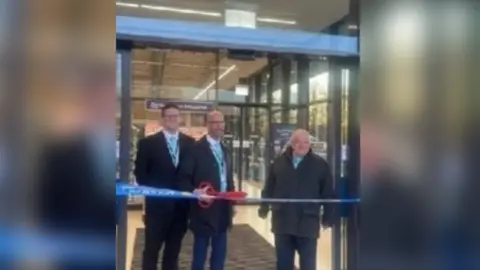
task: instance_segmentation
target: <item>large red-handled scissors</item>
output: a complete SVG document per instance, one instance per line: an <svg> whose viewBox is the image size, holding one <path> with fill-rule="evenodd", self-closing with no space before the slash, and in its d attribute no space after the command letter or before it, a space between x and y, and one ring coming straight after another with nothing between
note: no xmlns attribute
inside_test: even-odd
<svg viewBox="0 0 480 270"><path fill-rule="evenodd" d="M210 196L215 197L210 200L206 201L207 200L199 200L198 202L200 207L205 208L206 208L210 207L215 199L221 199L230 201L234 202L243 200L247 197L247 193L246 192L238 191L232 191L222 192L216 191L213 187L211 183L207 182L201 182L198 188L204 190L207 196Z"/></svg>

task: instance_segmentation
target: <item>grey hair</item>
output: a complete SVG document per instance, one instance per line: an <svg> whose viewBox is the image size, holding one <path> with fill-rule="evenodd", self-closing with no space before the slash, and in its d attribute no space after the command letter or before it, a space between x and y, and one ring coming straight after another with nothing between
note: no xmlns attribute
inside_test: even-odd
<svg viewBox="0 0 480 270"><path fill-rule="evenodd" d="M291 137L289 139L285 144L281 152L284 153L291 145L292 140L294 136L295 132L299 131L302 129L297 129L297 130L293 132ZM309 131L303 130L304 131L308 134L310 143L314 143L316 140L317 139L308 132Z"/></svg>

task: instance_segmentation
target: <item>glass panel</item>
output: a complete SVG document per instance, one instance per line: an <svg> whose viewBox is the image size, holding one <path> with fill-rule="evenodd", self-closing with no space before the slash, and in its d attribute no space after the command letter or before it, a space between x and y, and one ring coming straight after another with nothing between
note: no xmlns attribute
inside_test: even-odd
<svg viewBox="0 0 480 270"><path fill-rule="evenodd" d="M285 107L279 106L275 106L273 107L272 108L272 123L276 123L280 124L280 123L296 125L297 121L297 115L298 109L294 108Z"/></svg>
<svg viewBox="0 0 480 270"><path fill-rule="evenodd" d="M341 175L342 177L346 175L347 152L348 136L348 90L350 86L350 69L343 69L342 72L342 110L341 114L342 121L341 125L342 131L341 130L342 136L341 140L342 148L342 164Z"/></svg>
<svg viewBox="0 0 480 270"><path fill-rule="evenodd" d="M127 159L133 155L127 153L120 153L120 148L128 147L130 145L131 150L130 135L124 132L128 131L130 124L129 115L124 113L130 109L121 101L125 96L124 88L129 89L129 85L124 85L124 83L130 84L129 78L130 74L128 68L130 61L130 56L129 52L118 52L116 55L116 98L117 102L116 107L116 178L132 183L133 178L129 173L133 166L133 159ZM127 212L127 223L123 220L122 215L123 211L127 211L123 204L126 201L117 198L117 241L117 257L118 269L129 269L129 259L132 249L128 238L136 232L129 230L127 225L130 221L131 213ZM138 198L131 196L127 198L127 210L131 206L142 202ZM128 158L125 159L125 154Z"/></svg>
<svg viewBox="0 0 480 270"><path fill-rule="evenodd" d="M273 67L273 72L272 77L273 75L272 96L272 103L275 104L281 104L282 102L282 88L283 78L282 67L279 63Z"/></svg>
<svg viewBox="0 0 480 270"><path fill-rule="evenodd" d="M262 72L261 77L260 99L260 103L267 103L268 101L268 82L270 78L271 74L270 74L269 70L264 71L266 72Z"/></svg>
<svg viewBox="0 0 480 270"><path fill-rule="evenodd" d="M116 134L116 176L117 180L120 176L119 175L120 171L119 173L120 166L119 168L120 146L120 135L119 133L120 129L119 129L121 113L121 99L122 89L121 91L122 85L122 80L121 78L122 74L121 65L122 61L121 54L117 53L116 56L116 111L116 121L117 125Z"/></svg>
<svg viewBox="0 0 480 270"><path fill-rule="evenodd" d="M233 169L234 179L237 183L238 187L238 182L242 177L243 172L242 169L242 164L241 158L242 154L240 146L240 140L242 140L243 127L242 124L241 112L240 108L233 106L221 106L217 108L224 114L225 118L225 130L224 141L227 146L230 150Z"/></svg>
<svg viewBox="0 0 480 270"><path fill-rule="evenodd" d="M246 170L245 179L254 182L263 184L266 177L266 167L270 163L266 160L267 154L267 141L269 129L268 126L268 109L264 108L246 108L247 131L244 142L244 146L246 151L244 158L244 162Z"/></svg>
<svg viewBox="0 0 480 270"><path fill-rule="evenodd" d="M309 108L309 130L312 136L312 148L315 153L321 156L327 160L327 130L328 121L327 112L328 102L318 104L310 105Z"/></svg>
<svg viewBox="0 0 480 270"><path fill-rule="evenodd" d="M298 83L297 78L298 72L297 67L297 63L296 61L292 61L291 63L290 82L290 96L289 103L292 104L298 104Z"/></svg>
<svg viewBox="0 0 480 270"><path fill-rule="evenodd" d="M320 101L328 99L328 86L329 82L328 67L328 63L324 59L318 60L310 61L310 102Z"/></svg>
<svg viewBox="0 0 480 270"><path fill-rule="evenodd" d="M218 102L228 102L243 103L247 102L247 96L254 95L254 84L251 83L251 79L253 75L261 71L267 67L268 61L266 57L256 57L253 53L248 55L244 54L240 55L236 55L232 52L228 55L220 54L218 85ZM240 60L236 60L237 57Z"/></svg>
<svg viewBox="0 0 480 270"><path fill-rule="evenodd" d="M237 183L237 187L240 187L249 194L259 196L260 188L265 180L266 176L266 168L269 164L266 159L267 151L268 121L268 108L257 108L226 106L220 106L219 110L225 114L226 126L224 139L226 144L231 150L234 176Z"/></svg>

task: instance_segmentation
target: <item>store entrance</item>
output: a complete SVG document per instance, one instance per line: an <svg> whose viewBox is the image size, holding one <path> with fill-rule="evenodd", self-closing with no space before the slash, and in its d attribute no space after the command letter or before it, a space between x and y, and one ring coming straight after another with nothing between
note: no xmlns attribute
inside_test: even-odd
<svg viewBox="0 0 480 270"><path fill-rule="evenodd" d="M220 103L217 109L224 113L225 117L225 142L231 151L231 158L233 166L234 179L239 190L245 190L245 184L257 186L262 186L266 178L266 169L270 162L271 153L269 144L267 144L269 135L269 126L270 108L263 104L251 105L253 104L236 104Z"/></svg>

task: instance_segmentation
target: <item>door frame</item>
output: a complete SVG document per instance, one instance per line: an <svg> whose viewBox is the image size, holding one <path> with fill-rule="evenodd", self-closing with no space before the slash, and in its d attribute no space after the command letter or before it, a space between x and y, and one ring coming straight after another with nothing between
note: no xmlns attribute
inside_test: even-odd
<svg viewBox="0 0 480 270"><path fill-rule="evenodd" d="M119 178L122 183L128 183L130 176L131 163L130 158L130 153L131 147L130 143L131 137L131 85L131 62L132 54L130 49L117 49L116 55L120 57L120 74L121 78L120 95L119 99L121 108L120 109L120 130L119 139L120 143L119 164ZM128 205L128 199L125 197L116 197L117 204L120 209L117 227L117 243L116 270L125 270L127 261L128 214L127 211Z"/></svg>
<svg viewBox="0 0 480 270"><path fill-rule="evenodd" d="M267 123L268 123L265 141L266 145L265 144L266 149L264 159L264 165L267 169L270 165L270 161L273 155L272 150L272 144L270 143L271 133L270 124L271 126L271 106L267 104L263 103L245 103L223 102L218 102L217 107L237 107L240 111L240 121L237 123L240 125L238 130L240 131L239 142L239 150L240 148L237 164L235 164L239 171L238 176L238 190L243 190L243 183L244 179L243 171L244 153L243 149L244 141L246 140L245 135L245 126L249 123L247 122L248 118L247 111L248 109L257 108L265 109L267 116ZM266 168L264 171L264 178L266 179L268 171ZM232 151L236 151L233 148Z"/></svg>

